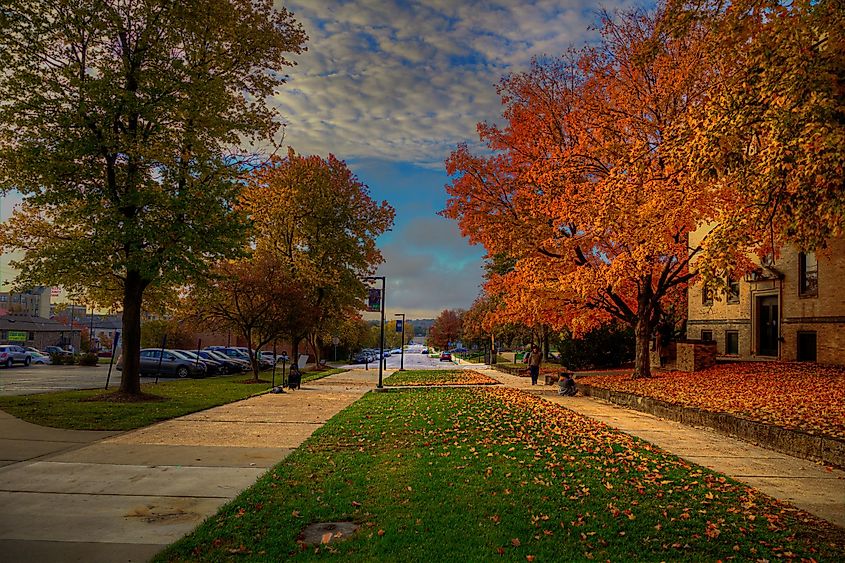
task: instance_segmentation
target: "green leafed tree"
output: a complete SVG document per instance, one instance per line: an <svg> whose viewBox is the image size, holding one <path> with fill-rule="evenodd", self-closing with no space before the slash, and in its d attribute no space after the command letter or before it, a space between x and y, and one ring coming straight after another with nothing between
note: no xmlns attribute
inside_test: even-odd
<svg viewBox="0 0 845 563"><path fill-rule="evenodd" d="M0 0L0 186L2 192L19 191L25 199L1 234L4 249L25 252L17 264L20 284L61 285L72 291L122 305L124 330L121 393L140 394L139 361L141 311L147 291L167 292L206 271L208 264L243 247L245 220L234 204L239 191L239 178L258 144L271 142L280 127L275 111L264 102L284 82L289 53L300 53L307 36L285 8L274 8L272 0L88 0Z"/></svg>

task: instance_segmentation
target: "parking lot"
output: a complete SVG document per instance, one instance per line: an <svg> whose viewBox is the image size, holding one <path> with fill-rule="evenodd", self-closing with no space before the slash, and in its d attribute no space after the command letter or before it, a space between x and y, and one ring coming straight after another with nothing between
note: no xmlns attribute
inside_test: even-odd
<svg viewBox="0 0 845 563"><path fill-rule="evenodd" d="M93 366L63 366L43 365L17 366L10 368L0 368L0 395L22 395L79 389L104 388L108 374L109 365ZM110 389L119 387L121 374L117 369L113 368L109 384ZM155 378L143 377L142 382L151 381Z"/></svg>

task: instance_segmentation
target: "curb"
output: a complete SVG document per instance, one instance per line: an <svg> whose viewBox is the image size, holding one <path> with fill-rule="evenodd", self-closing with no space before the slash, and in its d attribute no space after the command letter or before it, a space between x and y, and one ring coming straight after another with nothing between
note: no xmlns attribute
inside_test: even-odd
<svg viewBox="0 0 845 563"><path fill-rule="evenodd" d="M776 451L804 459L824 462L839 468L845 468L845 441L829 437L813 435L802 431L782 428L746 419L730 414L703 410L697 408L685 407L649 397L595 387L577 382L577 388L583 395L605 400L629 408L692 426L705 426L724 434L742 439Z"/></svg>

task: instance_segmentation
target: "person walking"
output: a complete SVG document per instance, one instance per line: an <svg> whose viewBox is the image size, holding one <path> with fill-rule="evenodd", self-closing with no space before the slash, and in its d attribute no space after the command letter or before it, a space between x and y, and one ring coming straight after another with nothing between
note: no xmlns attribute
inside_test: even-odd
<svg viewBox="0 0 845 563"><path fill-rule="evenodd" d="M532 385L536 385L537 384L542 356L539 348L536 344L532 344L528 359L529 373L531 377Z"/></svg>

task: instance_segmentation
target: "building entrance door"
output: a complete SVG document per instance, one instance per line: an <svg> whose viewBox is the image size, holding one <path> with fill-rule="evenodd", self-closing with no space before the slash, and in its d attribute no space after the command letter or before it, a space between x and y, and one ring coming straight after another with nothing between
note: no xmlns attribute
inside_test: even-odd
<svg viewBox="0 0 845 563"><path fill-rule="evenodd" d="M779 319L778 310L778 296L765 296L758 298L757 304L758 330L758 355L767 356L778 356Z"/></svg>

